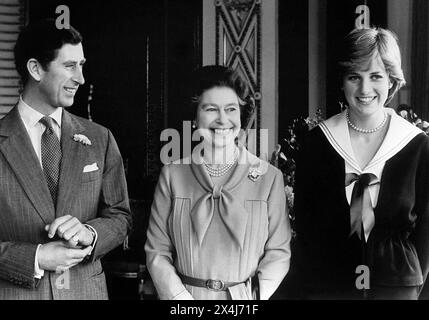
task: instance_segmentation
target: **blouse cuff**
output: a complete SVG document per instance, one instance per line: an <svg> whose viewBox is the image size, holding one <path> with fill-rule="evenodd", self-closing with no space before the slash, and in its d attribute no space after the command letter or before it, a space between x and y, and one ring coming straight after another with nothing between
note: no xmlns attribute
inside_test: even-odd
<svg viewBox="0 0 429 320"><path fill-rule="evenodd" d="M178 294L171 299L173 300L195 300L189 292L185 289Z"/></svg>

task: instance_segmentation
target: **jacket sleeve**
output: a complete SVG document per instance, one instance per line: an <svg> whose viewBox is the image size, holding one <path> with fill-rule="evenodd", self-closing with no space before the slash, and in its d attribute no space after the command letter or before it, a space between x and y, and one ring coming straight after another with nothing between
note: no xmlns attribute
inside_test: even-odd
<svg viewBox="0 0 429 320"><path fill-rule="evenodd" d="M268 239L264 246L265 253L258 266L258 274L260 290L260 300L268 300L278 287L289 270L291 255L290 243L291 239L291 228L286 205L286 200L283 176L280 170L276 169L275 177L270 192L268 200Z"/></svg>
<svg viewBox="0 0 429 320"><path fill-rule="evenodd" d="M16 285L31 289L37 287L37 280L34 276L34 267L36 250L38 245L36 244L12 242L0 242L0 278L8 281Z"/></svg>
<svg viewBox="0 0 429 320"><path fill-rule="evenodd" d="M429 138L427 138L423 147L420 158L419 164L416 175L416 201L415 210L417 217L415 231L413 237L422 272L424 283L426 281L429 270L429 168L428 164L429 160ZM424 290L429 292L428 284L427 282Z"/></svg>
<svg viewBox="0 0 429 320"><path fill-rule="evenodd" d="M172 206L170 182L169 166L167 165L162 169L158 183L155 190L147 234L147 240L145 246L147 265L148 269L153 281L160 299L165 300L175 299L182 300L193 300L192 295L188 292L178 276L174 264L174 260L175 250L168 229L168 221Z"/></svg>
<svg viewBox="0 0 429 320"><path fill-rule="evenodd" d="M92 254L91 261L98 259L122 243L126 237L131 227L131 215L127 188L122 158L119 149L111 132L106 129L107 133L107 148L105 154L105 163L103 172L101 192L99 200L97 218L89 221L85 222L96 230L98 237Z"/></svg>

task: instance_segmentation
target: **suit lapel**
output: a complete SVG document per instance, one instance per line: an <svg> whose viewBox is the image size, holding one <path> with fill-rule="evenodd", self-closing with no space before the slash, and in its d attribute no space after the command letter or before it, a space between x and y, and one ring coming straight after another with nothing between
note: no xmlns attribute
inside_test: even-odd
<svg viewBox="0 0 429 320"><path fill-rule="evenodd" d="M0 149L13 171L27 196L45 223L49 223L55 218L55 211L51 196L41 167L27 132L20 117L17 106L1 121L0 132Z"/></svg>
<svg viewBox="0 0 429 320"><path fill-rule="evenodd" d="M73 135L81 133L85 131L84 127L67 112L64 109L61 128L61 139L62 157L59 184L59 191L57 203L56 217L58 217L66 215L72 206L79 186L85 159L85 154L84 152L85 146L80 143L73 140Z"/></svg>

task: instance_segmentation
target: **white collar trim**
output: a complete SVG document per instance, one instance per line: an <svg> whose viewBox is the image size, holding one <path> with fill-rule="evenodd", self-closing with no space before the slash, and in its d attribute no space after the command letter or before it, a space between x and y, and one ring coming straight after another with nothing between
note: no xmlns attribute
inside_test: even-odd
<svg viewBox="0 0 429 320"><path fill-rule="evenodd" d="M363 171L356 162L350 140L349 130L346 118L346 110L324 121L319 125L329 142L341 157L352 167L358 172L367 171L374 167L384 163L395 155L407 145L414 137L423 132L423 131L414 126L404 119L396 114L394 110L390 108L385 108L385 112L391 116L389 127L383 142L376 154Z"/></svg>
<svg viewBox="0 0 429 320"><path fill-rule="evenodd" d="M18 110L26 126L30 128L36 126L39 122L44 116L44 115L33 108L29 105L23 100L22 96L20 96L18 104ZM63 108L57 108L53 113L49 115L55 122L61 129L62 118L62 114Z"/></svg>

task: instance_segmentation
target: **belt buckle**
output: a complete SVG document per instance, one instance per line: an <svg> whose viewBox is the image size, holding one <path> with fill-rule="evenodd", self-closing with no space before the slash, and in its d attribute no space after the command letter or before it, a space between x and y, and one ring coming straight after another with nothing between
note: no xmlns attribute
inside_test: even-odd
<svg viewBox="0 0 429 320"><path fill-rule="evenodd" d="M206 281L206 287L211 290L218 291L222 291L225 289L225 285L223 281L221 280L214 280L210 279Z"/></svg>

